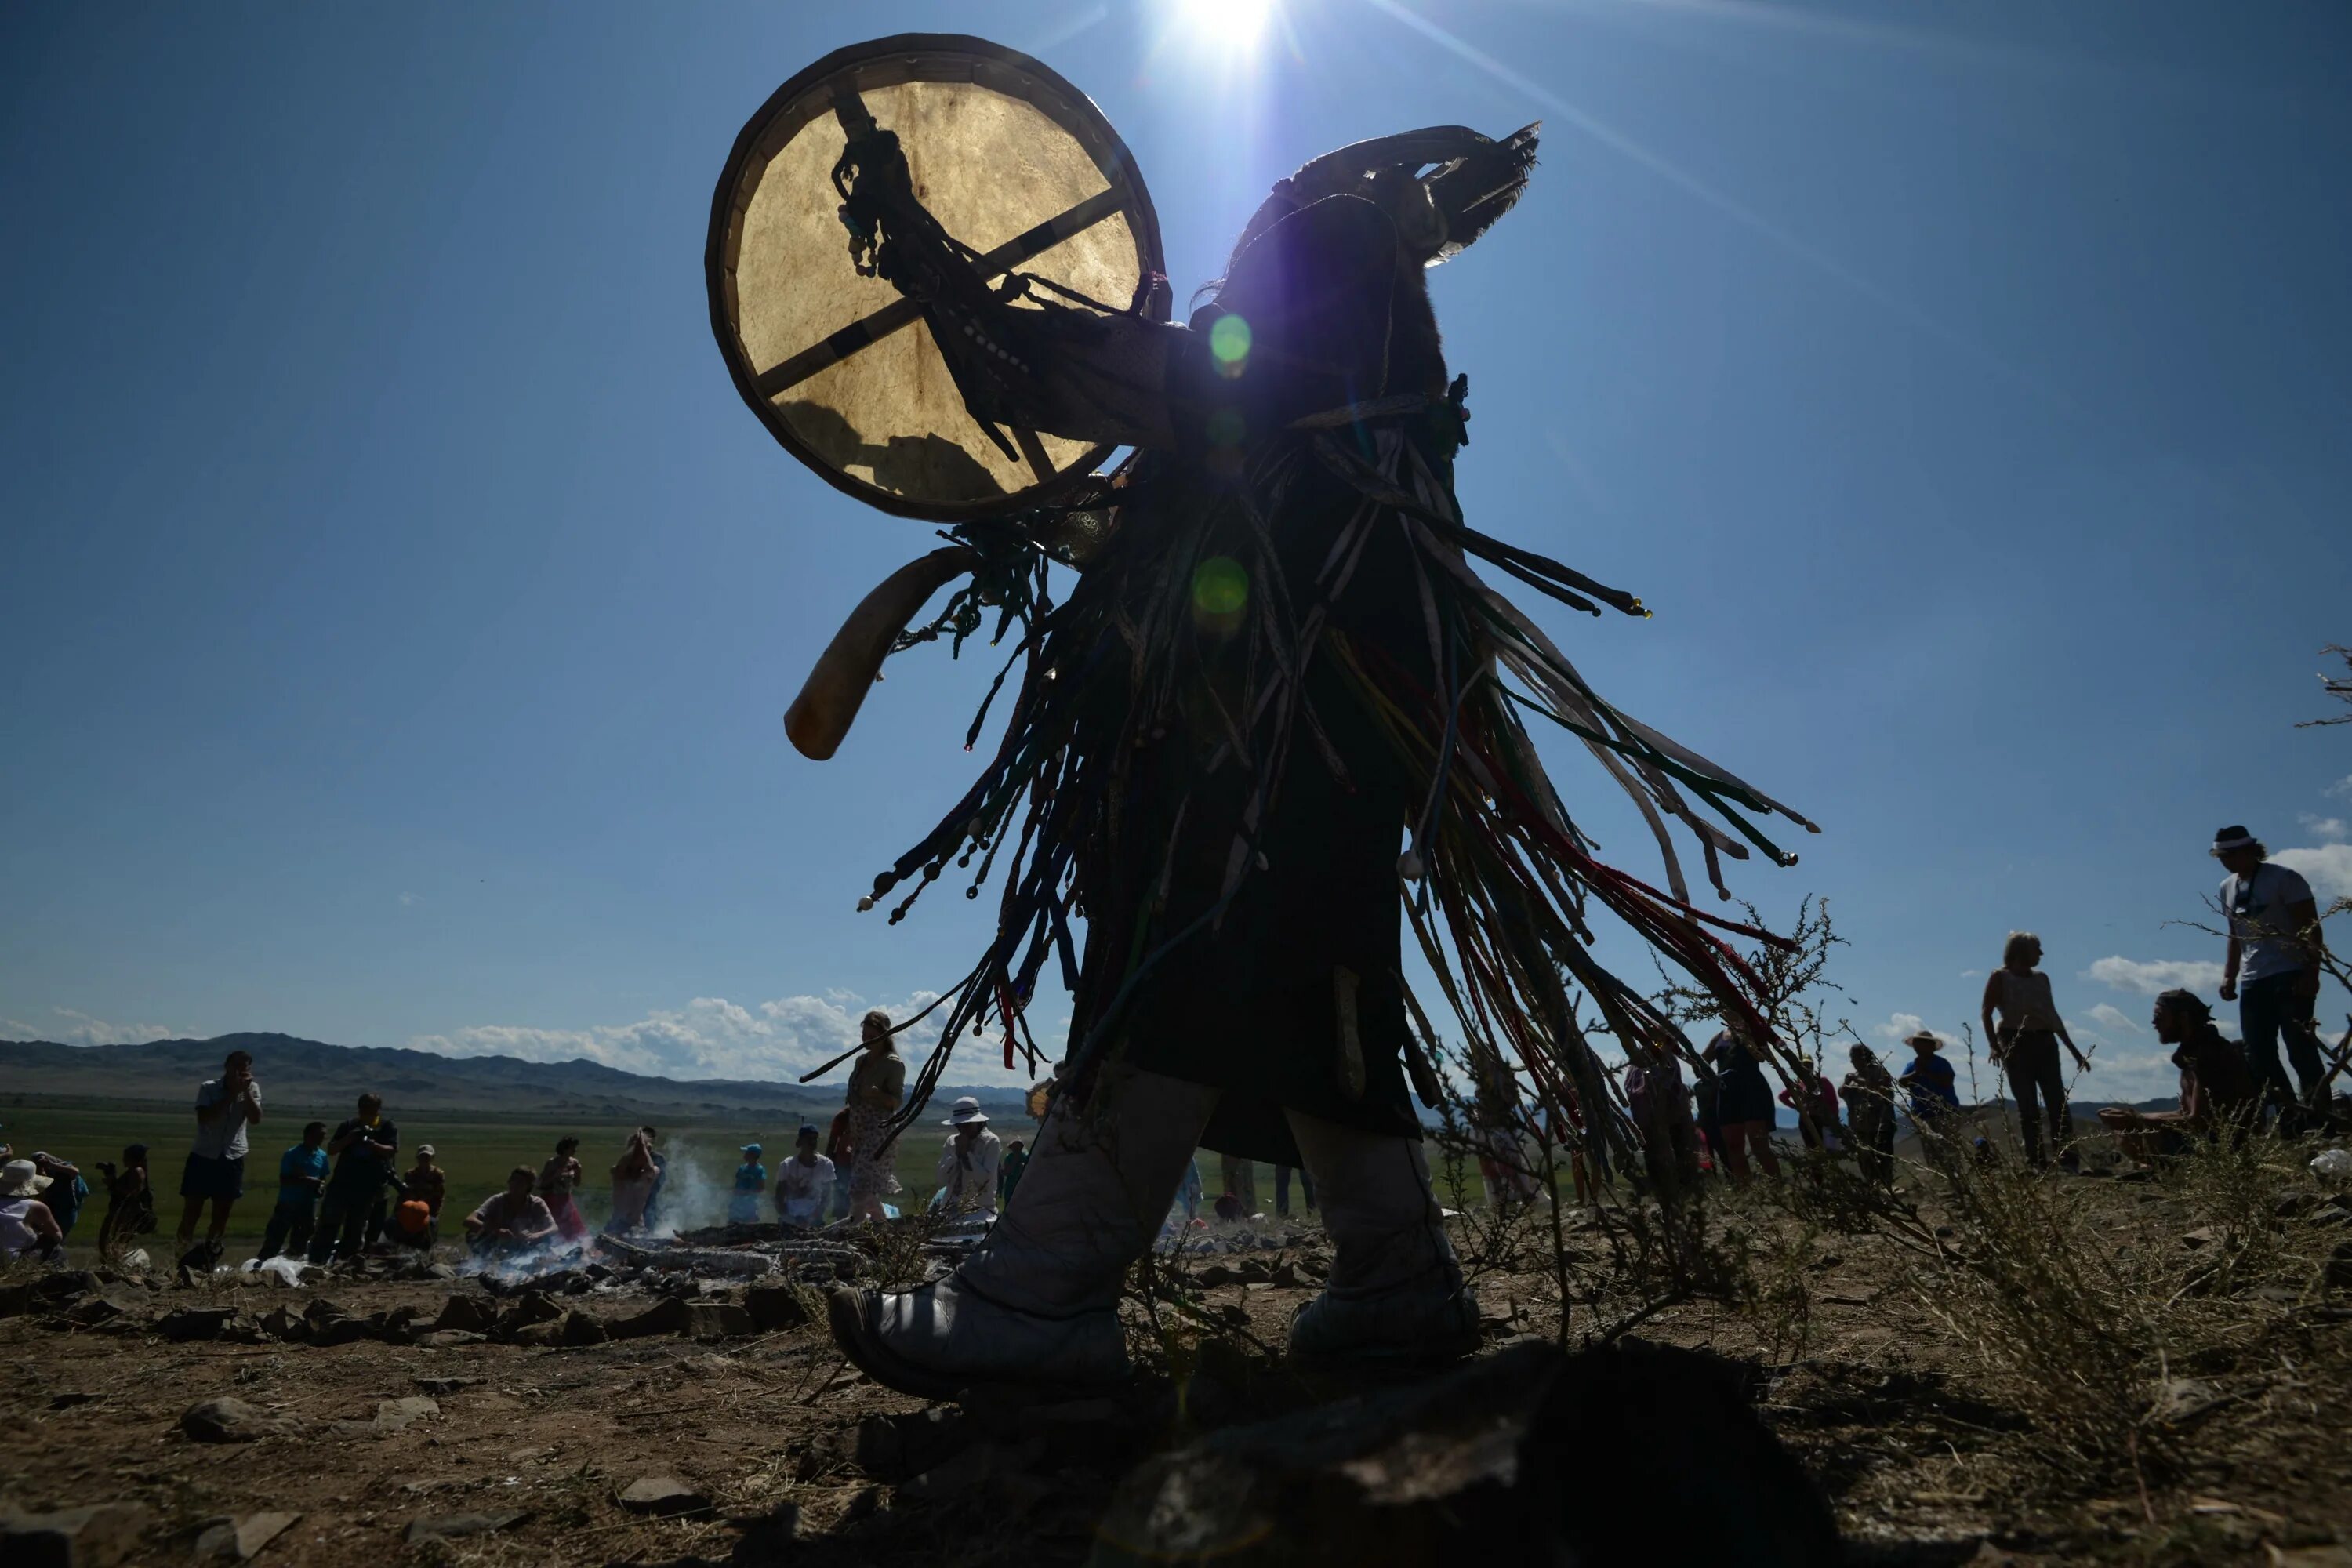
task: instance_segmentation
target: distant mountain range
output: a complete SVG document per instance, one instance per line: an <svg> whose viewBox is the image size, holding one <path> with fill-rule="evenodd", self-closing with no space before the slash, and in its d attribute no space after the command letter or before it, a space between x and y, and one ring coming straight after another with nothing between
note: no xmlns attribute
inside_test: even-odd
<svg viewBox="0 0 2352 1568"><path fill-rule="evenodd" d="M236 1033L211 1038L84 1047L44 1041L0 1043L0 1100L100 1101L185 1107L199 1082L216 1076L226 1056L235 1048L252 1052L266 1102L316 1109L341 1105L366 1089L380 1093L392 1111L460 1111L521 1120L564 1117L687 1121L745 1111L790 1118L828 1115L842 1102L842 1085L747 1080L681 1080L629 1073L582 1058L550 1064L504 1056L457 1058L405 1048L344 1047L274 1033ZM992 1112L1020 1114L1021 1092L1004 1088L940 1087L932 1099L943 1107L958 1095L975 1094Z"/></svg>

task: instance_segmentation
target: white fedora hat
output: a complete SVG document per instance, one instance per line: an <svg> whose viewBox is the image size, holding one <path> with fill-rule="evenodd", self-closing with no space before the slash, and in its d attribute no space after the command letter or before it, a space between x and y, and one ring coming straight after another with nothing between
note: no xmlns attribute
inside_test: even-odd
<svg viewBox="0 0 2352 1568"><path fill-rule="evenodd" d="M985 1124L991 1120L981 1108L975 1096L965 1096L958 1099L953 1104L950 1117L940 1125L953 1127L975 1124Z"/></svg>

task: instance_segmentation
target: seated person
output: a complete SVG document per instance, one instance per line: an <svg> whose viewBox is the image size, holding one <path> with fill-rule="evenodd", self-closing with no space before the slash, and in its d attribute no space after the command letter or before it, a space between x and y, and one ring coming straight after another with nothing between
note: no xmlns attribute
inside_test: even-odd
<svg viewBox="0 0 2352 1568"><path fill-rule="evenodd" d="M555 1236L558 1226L547 1203L534 1194L536 1173L526 1164L510 1171L505 1190L489 1197L462 1222L471 1247L478 1252L520 1250L549 1241Z"/></svg>
<svg viewBox="0 0 2352 1568"><path fill-rule="evenodd" d="M799 1128L794 1153L781 1163L773 1198L781 1223L811 1229L823 1224L824 1209L833 1192L836 1171L832 1161L818 1152L819 1131L812 1124Z"/></svg>
<svg viewBox="0 0 2352 1568"><path fill-rule="evenodd" d="M2179 1110L2147 1113L2111 1105L2099 1110L2101 1122L2116 1133L2119 1145L2126 1155L2145 1166L2185 1152L2192 1137L2217 1138L2225 1127L2241 1139L2259 1113L2262 1090L2240 1051L2219 1033L2206 1004L2190 992L2175 988L2158 996L2150 1022L2160 1042L2176 1046L2171 1060L2179 1071Z"/></svg>

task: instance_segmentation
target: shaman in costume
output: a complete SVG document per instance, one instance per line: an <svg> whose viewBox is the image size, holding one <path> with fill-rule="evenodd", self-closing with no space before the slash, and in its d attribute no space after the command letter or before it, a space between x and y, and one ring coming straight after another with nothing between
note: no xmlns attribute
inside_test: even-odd
<svg viewBox="0 0 2352 1568"><path fill-rule="evenodd" d="M1411 1099L1436 1096L1428 1019L1403 978L1402 936L1407 921L1463 1031L1481 1051L1514 1056L1543 1104L1578 1105L1628 1148L1566 991L1580 987L1633 1060L1689 1047L1645 1000L1594 963L1587 919L1601 905L1694 976L1760 1039L1741 965L1688 902L1664 819L1694 831L1720 892L1717 856L1772 847L1734 807L1781 809L1726 773L1605 704L1548 637L1479 576L1470 556L1576 608L1642 614L1638 600L1469 528L1455 507L1452 470L1466 437L1465 379L1448 377L1424 270L1466 248L1517 201L1535 161L1535 127L1499 140L1448 126L1360 143L1316 160L1277 186L1242 233L1213 299L1182 327L1059 290L993 282L918 199L890 129L844 114L847 145L833 173L856 256L919 308L970 413L988 428L1133 447L1132 459L1065 504L955 530L923 592L950 568L975 573L939 621L900 646L998 614L1026 665L996 758L929 836L877 881L877 901L982 857L981 876L1005 861L999 928L981 963L946 996L947 1030L901 1120L910 1121L960 1035L1001 1023L1009 1065L1038 975L1052 962L1074 996L1072 1030L1037 1146L1006 1215L954 1275L912 1292L838 1292L832 1324L846 1352L886 1384L931 1395L989 1381L1098 1384L1127 1370L1116 1305L1126 1268L1156 1236L1197 1144L1310 1172L1337 1253L1326 1289L1292 1324L1291 1353L1324 1363L1455 1356L1475 1347L1478 1314L1441 1226ZM1633 796L1666 852L1670 894L1596 862L1521 727L1525 710L1566 727ZM1046 598L1046 559L1078 568L1066 602Z"/></svg>

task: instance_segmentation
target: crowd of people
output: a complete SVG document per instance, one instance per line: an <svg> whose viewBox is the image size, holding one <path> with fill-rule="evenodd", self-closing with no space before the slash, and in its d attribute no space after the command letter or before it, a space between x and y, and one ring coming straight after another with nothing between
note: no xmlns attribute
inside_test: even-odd
<svg viewBox="0 0 2352 1568"><path fill-rule="evenodd" d="M2240 1040L2224 1037L2207 1002L2189 989L2169 989L2156 997L2149 1026L2179 1075L2177 1108L2150 1111L2110 1104L2098 1112L2126 1158L2145 1165L2181 1153L2195 1138L2242 1137L2264 1126L2293 1131L2327 1122L2337 1065L2328 1061L2314 1024L2326 948L2314 893L2300 874L2269 860L2266 847L2240 825L2220 831L2210 850L2227 872L2216 900L2228 922L2220 998L2240 1002ZM1625 1067L1622 1089L1653 1180L1670 1163L1687 1175L1712 1172L1738 1184L1781 1168L1772 1142L1775 1101L1793 1111L1803 1145L1853 1160L1866 1177L1891 1182L1899 1120L1906 1112L1929 1158L1999 1155L1964 1111L1947 1038L1923 1027L1904 1040L1913 1056L1898 1075L1864 1043L1851 1045L1848 1072L1836 1083L1811 1058L1796 1058L1796 1078L1775 1095L1761 1054L1735 1029L1718 1033L1702 1053L1700 1079L1688 1089L1672 1058ZM2012 931L1983 988L1978 1013L1992 1065L2014 1102L2022 1156L2034 1168L2081 1169L2063 1058L2083 1074L2093 1068L2057 1008L2037 934ZM1528 1196L1534 1188L1517 1142L1528 1124L1502 1092L1482 1083L1482 1104L1504 1096L1499 1116L1487 1110L1481 1163L1491 1196ZM1585 1180L1580 1162L1572 1170L1580 1196Z"/></svg>
<svg viewBox="0 0 2352 1568"><path fill-rule="evenodd" d="M439 1241L449 1182L431 1142L419 1143L404 1163L399 1129L373 1091L357 1096L352 1115L332 1127L312 1121L278 1157L273 1203L254 1262L282 1257L319 1265L402 1248L428 1253ZM777 1223L809 1229L842 1219L894 1216L900 1188L891 1158L859 1159L859 1149L881 1149L888 1121L903 1101L905 1071L887 1014L874 1012L863 1023L864 1047L828 1141L814 1123L799 1127L793 1150L770 1174L761 1143L744 1143L724 1213L728 1224ZM181 1172L174 1256L188 1267L209 1268L222 1263L232 1215L247 1194L247 1162L265 1107L250 1051L228 1052L218 1076L197 1086L190 1144ZM561 1136L542 1165L520 1164L458 1223L467 1247L482 1255L585 1245L593 1234L578 1201L586 1179L577 1136ZM78 1166L43 1150L19 1161L0 1144L0 1257L58 1257L93 1190ZM935 1167L933 1207L950 1215L992 1220L1018 1181L1027 1158L1023 1141L1002 1142L975 1098L954 1103ZM632 1131L611 1168L610 1234L661 1231L668 1160L652 1126ZM160 1226L147 1145L135 1143L99 1168L108 1202L96 1233L100 1256L112 1258Z"/></svg>
<svg viewBox="0 0 2352 1568"><path fill-rule="evenodd" d="M2212 851L2226 871L2218 900L2229 921L2220 998L2240 1004L2240 1039L2227 1040L2203 998L2180 988L2158 995L2149 1025L2179 1074L2178 1108L2151 1111L2107 1105L2098 1114L2127 1157L2148 1163L2179 1153L2193 1139L2243 1135L2267 1125L2289 1131L2326 1121L2337 1065L2322 1047L2313 1021L2326 950L2313 890L2241 826L2218 833ZM1931 1159L1959 1151L1969 1124L1945 1037L1923 1027L1905 1041L1913 1056L1897 1073L1865 1044L1853 1043L1842 1081L1807 1057L1776 1094L1757 1044L1727 1028L1701 1052L1695 1083L1671 1057L1626 1066L1621 1088L1651 1178L1714 1173L1738 1184L1781 1170L1773 1137L1777 1104L1792 1111L1804 1146L1854 1162L1870 1179L1891 1182L1899 1121L1906 1113ZM448 1181L429 1142L402 1163L399 1130L370 1091L335 1128L312 1121L278 1158L274 1205L255 1259L289 1257L320 1265L386 1247L430 1251L438 1240ZM867 1013L841 1109L827 1131L804 1124L772 1176L760 1142L743 1143L725 1211L728 1223L815 1226L895 1217L903 1191L893 1159L879 1155L904 1100L906 1071L889 1016ZM2091 1070L2055 1003L2039 936L2013 931L1980 995L1979 1016L1993 1064L2015 1101L2023 1157L2035 1167L2080 1168L2063 1059ZM236 1049L196 1092L174 1246L181 1261L208 1268L219 1263L265 1104L250 1053ZM586 1243L591 1233L577 1199L585 1180L578 1137L562 1136L540 1167L520 1164L459 1223L467 1246L484 1254ZM1029 1156L1022 1140L1002 1141L974 1096L952 1103L933 1171L929 1208L949 1219L992 1221L1017 1186ZM77 1165L43 1150L19 1160L0 1143L0 1257L58 1255L94 1190ZM1480 1167L1492 1198L1525 1200L1538 1189L1524 1142L1562 1131L1538 1128L1520 1110L1509 1070L1496 1060L1477 1074L1473 1111ZM611 1169L610 1233L659 1231L668 1163L650 1125L632 1131ZM96 1241L109 1258L159 1226L147 1145L134 1143L98 1167L108 1200ZM1255 1164L1225 1156L1211 1199L1195 1163L1185 1172L1171 1224L1259 1215ZM1274 1171L1275 1214L1287 1215L1295 1175L1305 1208L1316 1207L1315 1185L1304 1171ZM1580 1197L1589 1182L1580 1152L1568 1163Z"/></svg>

